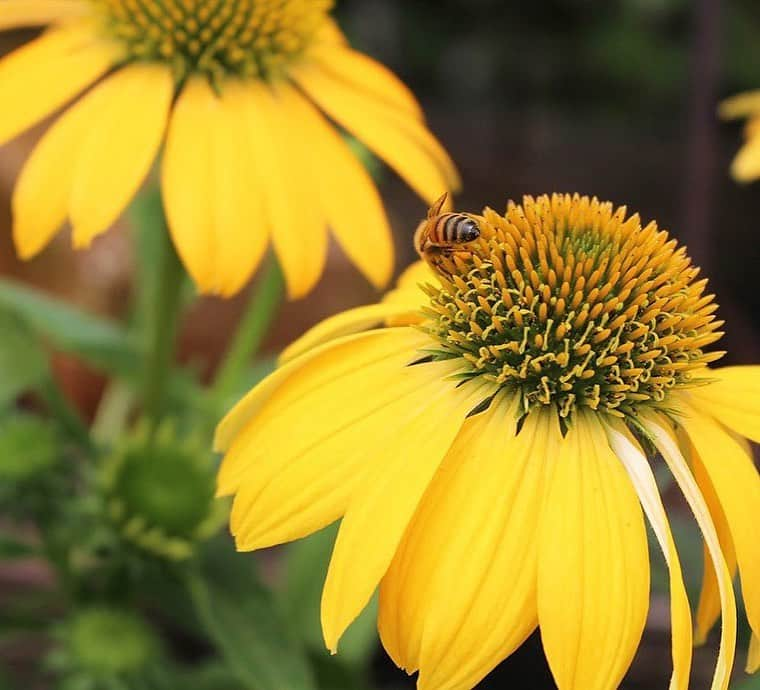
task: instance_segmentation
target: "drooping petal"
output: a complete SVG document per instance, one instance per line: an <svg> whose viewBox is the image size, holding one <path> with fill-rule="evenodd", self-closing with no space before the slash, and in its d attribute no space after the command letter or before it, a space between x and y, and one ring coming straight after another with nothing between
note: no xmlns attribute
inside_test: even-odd
<svg viewBox="0 0 760 690"><path fill-rule="evenodd" d="M711 383L689 389L689 396L693 401L693 406L704 412L708 413L739 434L760 443L760 365L723 367L707 371L705 377Z"/></svg>
<svg viewBox="0 0 760 690"><path fill-rule="evenodd" d="M538 612L542 640L550 667L560 690L607 690L617 687L631 663L644 628L649 602L649 565L645 527L638 499L626 470L609 446L600 422L591 414L580 413L560 445L558 453L549 459L552 465L543 517L539 531Z"/></svg>
<svg viewBox="0 0 760 690"><path fill-rule="evenodd" d="M343 140L313 105L292 87L283 87L280 92L286 106L292 111L295 123L311 146L309 159L313 167L312 174L317 186L318 197L328 222L343 249L351 260L378 289L386 286L393 270L393 248L391 230L379 195L371 178L364 167Z"/></svg>
<svg viewBox="0 0 760 690"><path fill-rule="evenodd" d="M420 667L419 689L449 690L473 688L491 669L518 647L536 626L536 582L537 548L535 539L544 487L545 466L549 450L560 438L555 416L540 412L529 415L519 435L515 436L518 402L514 396L497 396L487 411L467 420L430 486L381 585L379 628L385 645L397 663L411 671Z"/></svg>
<svg viewBox="0 0 760 690"><path fill-rule="evenodd" d="M79 22L49 31L0 60L0 92L4 102L0 110L0 145L13 138L59 108L102 75L118 60L120 53L118 46L98 39L90 23Z"/></svg>
<svg viewBox="0 0 760 690"><path fill-rule="evenodd" d="M623 424L613 421L605 426L611 448L626 468L647 517L664 556L669 572L670 594L673 673L670 685L671 690L688 690L689 680L692 657L692 636L690 607L683 579L680 561L672 535L669 523L659 492L653 472L642 449Z"/></svg>
<svg viewBox="0 0 760 690"><path fill-rule="evenodd" d="M426 400L412 413L398 419L394 428L387 430L387 440L379 447L367 450L378 458L354 492L341 525L333 552L322 597L322 627L327 647L335 652L340 636L364 607L388 568L403 535L425 491L469 412L495 391L491 384L474 381L455 387L455 383L438 376L437 390L428 390ZM417 365L431 368L431 375L442 365L452 366L452 361Z"/></svg>
<svg viewBox="0 0 760 690"><path fill-rule="evenodd" d="M734 661L736 641L736 606L731 579L707 505L694 479L673 435L664 419L653 414L641 415L645 430L649 434L668 465L691 509L701 530L712 560L718 580L722 617L722 632L718 658L711 688L715 690L727 690Z"/></svg>
<svg viewBox="0 0 760 690"><path fill-rule="evenodd" d="M162 184L169 227L178 252L201 292L228 296L237 292L250 277L260 261L268 243L269 229L263 210L263 184L248 137L248 102L240 84L226 83L220 98L205 78L195 77L185 85L174 109L168 134L162 174Z"/></svg>
<svg viewBox="0 0 760 690"><path fill-rule="evenodd" d="M684 430L680 430L678 441L688 454L693 475L698 487L704 498L710 512L731 579L736 573L737 563L733 541L725 514L705 467L691 440ZM695 622L695 643L699 645L704 643L710 630L718 619L721 611L720 591L717 577L707 545L703 543L703 576Z"/></svg>
<svg viewBox="0 0 760 690"><path fill-rule="evenodd" d="M746 668L747 673L755 673L760 667L760 637L754 633L752 633L749 645Z"/></svg>
<svg viewBox="0 0 760 690"><path fill-rule="evenodd" d="M431 204L445 191L459 188L458 175L447 154L422 123L399 112L375 100L364 96L316 65L301 65L290 72L294 79L325 112L353 134L398 172L421 197Z"/></svg>
<svg viewBox="0 0 760 690"><path fill-rule="evenodd" d="M249 134L259 169L266 174L261 177L264 195L264 205L272 235L274 249L285 275L288 293L291 299L302 297L310 291L321 275L325 264L327 248L327 231L325 217L316 190L317 183L312 174L312 143L300 128L292 110L290 89L281 89L277 94L264 84L251 82L246 88L249 105Z"/></svg>
<svg viewBox="0 0 760 690"><path fill-rule="evenodd" d="M757 525L760 520L760 477L751 456L725 429L693 409L689 409L680 421L694 445L696 451L714 489L728 524L737 560L747 617L754 632L760 635L760 541L757 534Z"/></svg>
<svg viewBox="0 0 760 690"><path fill-rule="evenodd" d="M171 69L164 65L135 63L124 67L95 88L85 99L97 103L89 132L82 143L72 174L70 208L74 246L87 247L95 237L109 228L124 210L148 174L162 141L173 95L173 79Z"/></svg>
<svg viewBox="0 0 760 690"><path fill-rule="evenodd" d="M50 128L43 136L24 165L13 192L12 202L14 243L20 256L25 259L31 258L44 248L67 219L72 179L71 172L77 160L84 141L92 127L93 117L97 115L97 104L91 99L85 98L68 109Z"/></svg>
<svg viewBox="0 0 760 690"><path fill-rule="evenodd" d="M744 144L734 158L731 164L731 174L738 182L750 182L756 179L760 176L760 138L754 136Z"/></svg>
<svg viewBox="0 0 760 690"><path fill-rule="evenodd" d="M353 89L363 92L367 95L410 116L420 120L424 119L421 108L411 90L388 69L371 58L348 47L323 45L313 51L312 56L324 70Z"/></svg>
<svg viewBox="0 0 760 690"><path fill-rule="evenodd" d="M80 18L86 16L90 8L87 3L79 0L3 0L0 4L0 31L21 27L39 26L51 23Z"/></svg>
<svg viewBox="0 0 760 690"><path fill-rule="evenodd" d="M256 418L233 445L225 461L228 467L219 481L232 484L237 492L231 516L231 527L239 549L247 550L269 546L303 536L333 522L344 513L353 490L391 435L421 408L441 387L443 379L457 369L457 363L445 362L409 367L418 346L426 341L417 333L407 329L401 332L380 332L334 346L303 369L263 406Z"/></svg>

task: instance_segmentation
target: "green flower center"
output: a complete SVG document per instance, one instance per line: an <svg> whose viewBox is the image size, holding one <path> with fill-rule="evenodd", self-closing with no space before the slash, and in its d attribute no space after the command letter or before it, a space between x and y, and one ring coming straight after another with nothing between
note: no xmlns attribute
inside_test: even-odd
<svg viewBox="0 0 760 690"><path fill-rule="evenodd" d="M720 357L722 352L705 353L705 348L721 337L713 295L705 294L706 280L697 280L699 269L692 266L684 250L653 222L643 227L637 214L626 218L626 209L583 196L555 195L524 199L521 205L510 204L504 217L488 209L479 218L481 237L450 256L437 256L431 261L441 278L441 286L427 286L430 299L426 329L440 342L440 357L462 357L470 364L472 376L483 375L521 395L525 412L537 406L554 405L562 417L568 417L579 405L620 416L634 416L637 405L664 403L669 389L691 383L693 371Z"/></svg>
<svg viewBox="0 0 760 690"><path fill-rule="evenodd" d="M172 64L180 79L191 73L201 73L216 81L227 74L250 78L272 78L306 49L314 35L323 23L334 0L90 0L103 12L108 31L126 44L131 59L155 60Z"/></svg>

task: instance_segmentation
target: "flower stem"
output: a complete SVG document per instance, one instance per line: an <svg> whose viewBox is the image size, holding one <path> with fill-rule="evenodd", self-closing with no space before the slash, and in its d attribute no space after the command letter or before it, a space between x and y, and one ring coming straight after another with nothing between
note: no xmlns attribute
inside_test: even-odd
<svg viewBox="0 0 760 690"><path fill-rule="evenodd" d="M157 279L154 284L154 296L150 303L145 326L148 345L147 357L145 363L143 389L143 406L144 412L153 429L159 423L164 412L167 385L174 355L176 334L181 308L181 297L184 275L184 271L170 239L163 214L158 214L160 221L154 231L161 234L161 240L156 243L159 254L157 265Z"/></svg>
<svg viewBox="0 0 760 690"><path fill-rule="evenodd" d="M234 389L253 356L260 346L277 312L282 300L284 281L280 266L274 257L270 257L246 307L233 339L217 371L213 386L213 391L217 400L223 401Z"/></svg>

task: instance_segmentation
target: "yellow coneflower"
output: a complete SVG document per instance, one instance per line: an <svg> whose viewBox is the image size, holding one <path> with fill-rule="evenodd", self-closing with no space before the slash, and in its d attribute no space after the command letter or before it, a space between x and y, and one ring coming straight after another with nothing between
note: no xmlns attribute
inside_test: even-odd
<svg viewBox="0 0 760 690"><path fill-rule="evenodd" d="M116 220L147 175L162 144L164 149L161 177L164 204L172 237L185 266L203 292L227 295L237 292L255 270L270 240L284 271L290 297L303 296L320 277L325 262L328 224L349 258L379 287L388 282L393 262L391 236L379 196L366 171L328 119L345 128L394 168L425 200L432 201L442 188L457 188L458 176L447 154L426 127L419 105L406 87L380 64L351 49L329 15L330 0L0 0L0 30L22 26L51 25L42 35L0 61L0 145L70 101L94 84L47 132L24 167L13 197L14 237L20 255L28 259L45 247L67 218L72 223L74 246L85 247ZM361 232L356 231L354 219L361 216Z"/></svg>
<svg viewBox="0 0 760 690"><path fill-rule="evenodd" d="M480 239L437 263L422 292L405 283L370 316L363 307L310 333L308 342L290 352L291 358L243 399L218 428L217 446L225 455L218 479L219 495L235 495L230 524L239 550L257 549L296 539L342 518L323 593L322 622L326 644L331 650L378 586L380 590L379 630L386 650L400 667L419 674L418 687L430 690L470 689L538 627L559 690L608 690L619 685L636 651L648 612L650 571L644 516L649 520L670 572L674 689L687 689L691 667L692 622L679 559L650 463L661 454L697 518L706 548L704 585L695 623L699 642L722 614L722 635L713 689L726 689L735 653L737 615L731 580L738 566L749 621L756 636L760 629L760 544L754 529L760 515L760 480L744 437L760 442L760 366L708 368L723 353L706 350L721 336L715 302L684 251L653 222L643 226L638 216L586 197L556 195L510 203L504 217L487 208L479 217ZM358 333L370 322L405 318L407 322ZM755 638L748 666L753 671L759 662Z"/></svg>
<svg viewBox="0 0 760 690"><path fill-rule="evenodd" d="M747 119L745 130L745 142L732 162L731 172L735 179L741 182L749 182L760 177L760 90L742 93L725 100L719 107L719 115L725 119Z"/></svg>

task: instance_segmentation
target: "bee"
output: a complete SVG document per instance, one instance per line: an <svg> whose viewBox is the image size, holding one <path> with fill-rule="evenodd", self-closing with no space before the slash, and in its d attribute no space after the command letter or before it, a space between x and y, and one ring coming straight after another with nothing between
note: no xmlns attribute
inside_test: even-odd
<svg viewBox="0 0 760 690"><path fill-rule="evenodd" d="M467 214L459 213L440 213L447 198L447 193L444 193L433 205L428 211L426 219L419 224L414 236L414 243L416 251L424 259L429 259L443 255L448 255L460 249L461 245L473 242L481 235L477 221Z"/></svg>

